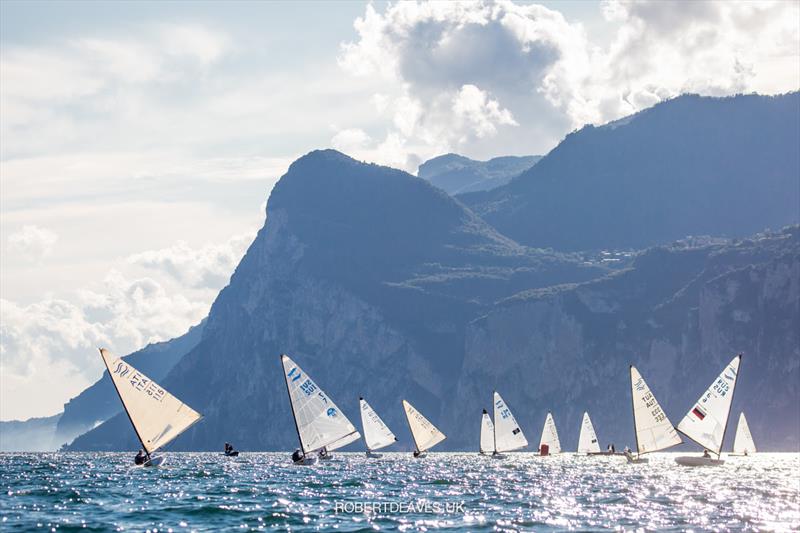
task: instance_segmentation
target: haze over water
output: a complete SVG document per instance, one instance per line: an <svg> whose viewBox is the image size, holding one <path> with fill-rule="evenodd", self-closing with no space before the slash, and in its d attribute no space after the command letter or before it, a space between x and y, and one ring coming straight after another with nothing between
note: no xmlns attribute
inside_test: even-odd
<svg viewBox="0 0 800 533"><path fill-rule="evenodd" d="M674 464L675 454L653 454L650 465L630 465L621 457L588 458L567 454L543 459L526 452L501 461L468 453L435 453L422 460L413 460L409 454L392 453L379 460L369 460L356 453L337 454L335 460L309 467L292 466L287 453L246 453L234 460L215 453L170 453L165 468L133 468L131 453L56 453L50 454L0 454L0 527L3 531L37 529L60 530L78 528L90 530L213 531L221 528L361 531L374 530L595 530L615 527L672 530L798 530L800 526L800 454L759 454L750 458L728 457L724 467L688 468ZM375 512L355 512L358 505L375 504Z"/></svg>

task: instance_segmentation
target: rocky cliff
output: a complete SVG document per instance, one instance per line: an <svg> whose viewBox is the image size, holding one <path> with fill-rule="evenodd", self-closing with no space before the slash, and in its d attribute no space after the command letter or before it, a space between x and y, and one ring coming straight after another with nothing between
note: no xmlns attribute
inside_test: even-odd
<svg viewBox="0 0 800 533"><path fill-rule="evenodd" d="M630 269L587 283L524 292L499 303L488 315L471 323L467 331L465 360L453 407L455 436L461 446L475 445L481 409L490 405L490 390L499 389L532 442L537 443L547 410L552 410L566 450L575 449L583 410L590 412L601 444L634 445L628 374L628 365L636 364L675 425L736 353L744 353L725 450L731 448L738 411L745 410L757 445L763 450L800 450L800 231L796 225L780 233L722 245L694 247L679 244L651 249L639 255Z"/></svg>

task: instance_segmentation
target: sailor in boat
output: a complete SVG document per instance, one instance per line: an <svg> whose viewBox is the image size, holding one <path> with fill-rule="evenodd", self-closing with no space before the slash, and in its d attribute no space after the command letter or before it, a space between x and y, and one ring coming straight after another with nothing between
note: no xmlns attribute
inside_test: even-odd
<svg viewBox="0 0 800 533"><path fill-rule="evenodd" d="M238 453L230 443L226 442L224 448L224 455L229 456L238 456Z"/></svg>
<svg viewBox="0 0 800 533"><path fill-rule="evenodd" d="M293 462L297 463L297 462L301 461L304 457L304 455L300 449L298 448L293 452L292 457Z"/></svg>
<svg viewBox="0 0 800 533"><path fill-rule="evenodd" d="M148 460L148 456L146 455L142 449L140 449L135 457L134 461L136 465L142 465Z"/></svg>
<svg viewBox="0 0 800 533"><path fill-rule="evenodd" d="M413 457L416 458L420 457L422 454L422 452L415 450L413 453Z"/></svg>
<svg viewBox="0 0 800 533"><path fill-rule="evenodd" d="M321 460L327 460L332 458L332 455L328 452L327 447L324 447L320 449L318 453Z"/></svg>
<svg viewBox="0 0 800 533"><path fill-rule="evenodd" d="M703 458L708 458L710 459L711 457L708 449L705 449L703 454Z"/></svg>

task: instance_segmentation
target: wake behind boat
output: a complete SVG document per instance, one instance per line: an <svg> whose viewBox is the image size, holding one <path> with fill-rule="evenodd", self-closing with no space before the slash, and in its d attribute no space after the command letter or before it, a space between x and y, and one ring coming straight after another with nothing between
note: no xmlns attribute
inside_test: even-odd
<svg viewBox="0 0 800 533"><path fill-rule="evenodd" d="M681 439L647 384L635 366L631 365L630 370L631 395L632 399L634 431L636 442L636 455L630 452L626 452L626 457L629 463L642 463L649 462L649 459L641 455L666 449L681 443Z"/></svg>
<svg viewBox="0 0 800 533"><path fill-rule="evenodd" d="M412 455L416 458L425 457L427 450L446 439L445 435L406 400L402 400L402 404L407 418L408 423L416 448Z"/></svg>
<svg viewBox="0 0 800 533"><path fill-rule="evenodd" d="M558 434L552 413L548 412L544 425L539 445L539 454L542 456L561 453L561 447Z"/></svg>
<svg viewBox="0 0 800 533"><path fill-rule="evenodd" d="M675 459L677 463L686 466L717 466L725 463L721 458L721 452L724 436L727 426L742 355L739 354L729 363L717 378L698 400L695 405L682 419L677 428L682 433L705 449L703 456L680 456ZM711 457L709 452L715 454L717 458Z"/></svg>
<svg viewBox="0 0 800 533"><path fill-rule="evenodd" d="M289 356L284 354L281 358L287 390L300 446L292 455L293 464L302 465L314 464L321 450L326 456L328 451L346 445L358 439L360 435L353 425L334 403L316 384Z"/></svg>
<svg viewBox="0 0 800 533"><path fill-rule="evenodd" d="M164 456L151 456L157 451L173 440L202 418L200 414L179 400L155 382L120 358L113 355L102 347L100 353L125 411L141 444L144 454L140 451L136 463L142 466L158 466L164 463Z"/></svg>
<svg viewBox="0 0 800 533"><path fill-rule="evenodd" d="M493 458L504 458L503 453L514 451L526 447L528 443L513 414L499 393L495 391L493 394L494 410L493 441Z"/></svg>
<svg viewBox="0 0 800 533"><path fill-rule="evenodd" d="M359 398L360 406L362 425L366 447L366 456L372 458L378 458L382 455L373 452L386 447L397 441L397 439L393 433L363 397Z"/></svg>

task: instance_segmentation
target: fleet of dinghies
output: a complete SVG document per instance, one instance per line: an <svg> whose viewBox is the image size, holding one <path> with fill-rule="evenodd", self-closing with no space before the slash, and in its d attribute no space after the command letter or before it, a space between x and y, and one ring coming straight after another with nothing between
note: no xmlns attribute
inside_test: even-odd
<svg viewBox="0 0 800 533"><path fill-rule="evenodd" d="M730 413L742 355L737 355L724 369L675 428L637 368L630 365L631 396L636 449L624 452L629 463L648 463L647 454L668 449L683 442L679 433L703 447L703 456L680 456L675 459L678 464L690 466L712 466L722 464L721 451ZM114 356L107 349L100 349L101 356L142 448L135 462L143 466L163 465L164 455L153 455L201 419L201 415L122 359ZM287 354L280 357L299 446L291 456L296 465L307 465L332 458L332 452L361 438L361 434L327 394ZM493 392L493 415L483 409L480 429L479 454L500 458L529 446L528 442L511 410L499 393ZM368 458L379 458L377 451L394 444L398 439L363 396L359 399L363 434ZM447 438L436 426L406 400L401 401L415 447L412 457L419 458ZM589 413L584 411L576 453L588 456L614 454L614 450L601 451ZM561 453L561 444L553 415L548 411L544 424L538 450L541 457ZM747 456L757 452L744 412L740 413L732 454Z"/></svg>

